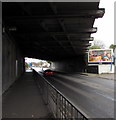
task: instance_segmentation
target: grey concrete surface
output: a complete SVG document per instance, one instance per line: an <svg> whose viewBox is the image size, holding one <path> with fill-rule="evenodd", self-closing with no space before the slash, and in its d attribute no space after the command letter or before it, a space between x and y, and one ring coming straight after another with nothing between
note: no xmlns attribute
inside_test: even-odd
<svg viewBox="0 0 116 120"><path fill-rule="evenodd" d="M74 74L66 75L60 74L56 74L52 77L46 77L46 79L50 82L60 91L74 104L76 104L74 105L87 116L90 118L114 118L114 101L116 101L116 99L114 99L114 81L112 80L104 79L93 76L95 77L93 77L82 75Z"/></svg>
<svg viewBox="0 0 116 120"><path fill-rule="evenodd" d="M32 73L30 72L26 73L19 79L19 80L15 82L11 88L3 94L3 105L2 109L3 118L47 118L51 117L51 115L47 107L44 103L42 99L39 91L32 77Z"/></svg>
<svg viewBox="0 0 116 120"><path fill-rule="evenodd" d="M0 120L2 116L2 106L1 108L2 104L2 2L0 0Z"/></svg>
<svg viewBox="0 0 116 120"><path fill-rule="evenodd" d="M84 55L80 55L80 56L73 58L72 57L67 59L57 61L53 61L51 65L51 68L54 69L56 70L54 71L67 72L73 72L71 73L78 72L83 72L85 68L86 64L85 57Z"/></svg>
<svg viewBox="0 0 116 120"><path fill-rule="evenodd" d="M10 36L9 38L9 35L4 32L2 36L2 67L3 65L2 70L2 93L6 91L10 86L11 85L15 82L15 80L19 78L23 72L24 70L23 57L21 53L21 52L16 44Z"/></svg>
<svg viewBox="0 0 116 120"><path fill-rule="evenodd" d="M106 74L105 73L101 74L97 74L87 73L83 73L83 75L86 75L90 77L95 77L107 79L112 80L116 80L116 73L112 73Z"/></svg>

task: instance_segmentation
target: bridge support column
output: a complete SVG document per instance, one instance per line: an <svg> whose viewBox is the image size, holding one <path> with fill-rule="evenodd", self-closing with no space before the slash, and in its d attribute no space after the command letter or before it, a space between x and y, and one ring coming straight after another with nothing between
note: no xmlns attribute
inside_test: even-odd
<svg viewBox="0 0 116 120"><path fill-rule="evenodd" d="M2 2L0 2L0 119L2 119Z"/></svg>
<svg viewBox="0 0 116 120"><path fill-rule="evenodd" d="M3 66L2 71L2 92L6 91L15 81L17 79L20 77L24 70L22 69L24 69L23 64L24 66L24 59L22 55L20 50L13 39L4 31L2 37L2 68Z"/></svg>
<svg viewBox="0 0 116 120"><path fill-rule="evenodd" d="M86 66L86 62L84 56L78 56L78 58L71 58L59 61L57 61L53 62L51 66L54 70L68 73L69 71L69 73L80 72L84 72L84 70Z"/></svg>

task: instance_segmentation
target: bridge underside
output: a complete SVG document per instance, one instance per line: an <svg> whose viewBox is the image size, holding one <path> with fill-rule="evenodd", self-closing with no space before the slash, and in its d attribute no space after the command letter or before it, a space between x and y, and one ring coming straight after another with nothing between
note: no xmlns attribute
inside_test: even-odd
<svg viewBox="0 0 116 120"><path fill-rule="evenodd" d="M92 41L93 39L90 34L97 32L97 28L93 26L95 19L100 18L104 15L104 9L99 9L99 2L2 2L2 15L3 19L2 32L3 36L2 43L2 66L3 64L2 72L2 76L3 92L7 90L14 82L15 80L19 78L24 71L24 64L25 66L24 57L36 58L40 59L53 61L52 67L57 71L70 72L82 72L86 66L85 57L84 57L90 45L89 41Z"/></svg>
<svg viewBox="0 0 116 120"><path fill-rule="evenodd" d="M13 3L4 2L2 6L3 8L3 30L13 37L13 38L19 47L22 52L24 56L41 59L54 61L59 60L70 58L79 57L77 56L83 55L87 52L90 45L89 41L92 41L91 33L95 33L97 30L96 26L94 29L93 25L96 18L101 18L104 14L104 9L101 9L97 6L99 6L99 2L22 2L11 2Z"/></svg>

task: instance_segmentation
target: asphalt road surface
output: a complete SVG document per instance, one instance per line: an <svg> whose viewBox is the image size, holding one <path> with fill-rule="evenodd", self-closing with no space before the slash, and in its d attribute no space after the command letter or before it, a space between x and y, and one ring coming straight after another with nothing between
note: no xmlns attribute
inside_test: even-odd
<svg viewBox="0 0 116 120"><path fill-rule="evenodd" d="M90 118L114 118L114 101L116 101L114 98L114 82L115 81L101 78L87 76L83 75L73 74L68 75L58 74L53 75L55 76L50 77L46 77L47 80L51 83L61 92L76 106L79 110Z"/></svg>

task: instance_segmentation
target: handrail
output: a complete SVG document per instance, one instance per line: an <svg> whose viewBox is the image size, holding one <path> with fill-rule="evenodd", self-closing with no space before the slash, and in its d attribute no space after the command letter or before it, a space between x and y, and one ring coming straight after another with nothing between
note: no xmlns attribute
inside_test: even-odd
<svg viewBox="0 0 116 120"><path fill-rule="evenodd" d="M49 107L53 113L55 118L62 118L64 119L69 118L73 119L71 118L75 119L76 118L81 118L81 120L88 120L87 116L86 118L85 115L81 113L73 103L72 104L68 98L67 98L57 89L49 82L41 75L37 72L34 69L33 71L35 77L36 77L35 79L41 90L43 97L44 100ZM38 80L36 79L39 78Z"/></svg>

